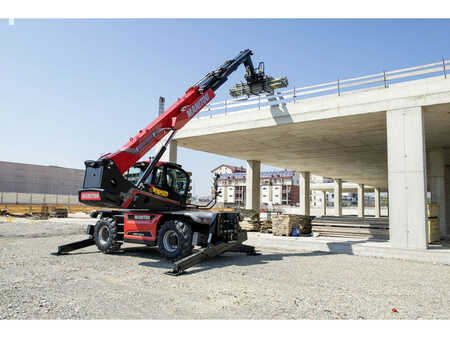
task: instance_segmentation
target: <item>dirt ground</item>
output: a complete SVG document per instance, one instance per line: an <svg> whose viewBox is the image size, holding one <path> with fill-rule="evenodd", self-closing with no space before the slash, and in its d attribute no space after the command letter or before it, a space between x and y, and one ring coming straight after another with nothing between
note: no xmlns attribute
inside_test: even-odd
<svg viewBox="0 0 450 338"><path fill-rule="evenodd" d="M248 256L237 253L229 253L190 269L185 275L175 277L162 274L171 268L170 263L161 258L157 249L133 245L124 245L121 252L110 255L100 254L95 246L83 249L69 255L52 256L58 245L85 238L82 232L90 220L73 218L43 221L17 220L8 223L6 218L0 218L0 319L419 319L450 319L450 266L434 264L316 252L298 252L276 251L259 248L261 256Z"/></svg>

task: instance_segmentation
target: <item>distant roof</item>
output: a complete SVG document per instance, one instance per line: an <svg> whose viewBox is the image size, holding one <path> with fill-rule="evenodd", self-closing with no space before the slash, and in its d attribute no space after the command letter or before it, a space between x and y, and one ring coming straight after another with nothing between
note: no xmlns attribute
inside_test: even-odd
<svg viewBox="0 0 450 338"><path fill-rule="evenodd" d="M287 170L282 170L280 171L267 171L261 172L260 177L261 178L277 178L275 177L286 178L292 177L294 176L296 172L295 171ZM237 178L235 179L241 178L245 178L246 174L245 172L241 173L223 174L222 174L218 177L221 179L226 179Z"/></svg>
<svg viewBox="0 0 450 338"><path fill-rule="evenodd" d="M226 167L230 169L233 173L240 172L242 172L241 173L246 171L247 170L243 167L242 166L240 167L224 164L221 165L210 171L213 172L218 169L222 167Z"/></svg>

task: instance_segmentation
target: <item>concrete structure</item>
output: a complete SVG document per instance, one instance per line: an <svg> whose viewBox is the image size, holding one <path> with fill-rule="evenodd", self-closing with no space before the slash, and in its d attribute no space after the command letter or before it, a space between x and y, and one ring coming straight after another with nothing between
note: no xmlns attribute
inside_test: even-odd
<svg viewBox="0 0 450 338"><path fill-rule="evenodd" d="M380 190L379 188L375 188L374 191L374 199L375 217L379 218L381 215L381 202L380 204L381 197Z"/></svg>
<svg viewBox="0 0 450 338"><path fill-rule="evenodd" d="M246 209L259 210L260 206L260 161L252 160L248 160L247 162L246 175L247 173L246 186L246 192L247 190L246 199Z"/></svg>
<svg viewBox="0 0 450 338"><path fill-rule="evenodd" d="M334 200L335 216L342 216L342 181L341 179L337 179L335 180L334 193Z"/></svg>
<svg viewBox="0 0 450 338"><path fill-rule="evenodd" d="M358 217L364 217L365 202L364 193L365 189L364 188L364 184L358 184Z"/></svg>
<svg viewBox="0 0 450 338"><path fill-rule="evenodd" d="M444 78L442 63L417 67L380 74L309 87L284 92L274 100L258 99L263 105L254 100L228 102L228 113L193 119L176 137L179 146L246 160L251 159L251 163L263 162L269 165L338 179L335 187L337 196L342 194L342 180L349 181L383 190L389 189L390 242L393 248L423 249L427 247L425 208L428 186L433 189L432 196L442 201L444 195L446 200L443 215L447 219L449 202L447 193L442 191L442 163L450 167L450 78ZM442 148L441 162L427 183L427 152ZM429 74L433 77L393 84L403 77ZM360 85L370 83L381 83L378 87L360 89L344 92L356 83ZM333 88L337 93L316 97L308 97L321 91L329 93ZM449 222L442 224L442 234L449 234ZM252 105L256 108L232 112L232 108L237 109ZM336 206L338 215L341 208L338 197ZM221 108L210 106L203 111ZM448 175L444 175L444 181L448 186ZM247 194L247 199L251 202L253 197ZM432 159L440 155L428 155ZM445 61L449 69L450 61Z"/></svg>
<svg viewBox="0 0 450 338"><path fill-rule="evenodd" d="M343 254L363 256L389 258L450 265L450 248L435 247L429 250L414 250L398 248L392 248L387 241L379 241L363 242L359 239L355 239L331 237L296 237L272 236L274 235L255 232L250 232L246 244L254 246L258 248L265 248L279 250L288 250L301 252L305 250L313 252L323 252L333 254Z"/></svg>
<svg viewBox="0 0 450 338"><path fill-rule="evenodd" d="M0 192L43 194L58 195L78 195L78 190L82 188L84 176L84 170L80 169L76 169L53 166L48 166L9 162L0 161ZM11 199L8 196L8 201Z"/></svg>
<svg viewBox="0 0 450 338"><path fill-rule="evenodd" d="M300 204L301 214L309 216L310 214L310 173L308 172L300 172L300 184L299 188L300 196Z"/></svg>

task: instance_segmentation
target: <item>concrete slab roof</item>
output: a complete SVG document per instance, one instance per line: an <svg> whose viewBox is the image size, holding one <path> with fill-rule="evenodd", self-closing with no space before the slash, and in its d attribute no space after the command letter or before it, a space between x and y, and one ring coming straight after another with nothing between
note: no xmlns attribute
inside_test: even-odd
<svg viewBox="0 0 450 338"><path fill-rule="evenodd" d="M427 149L442 147L450 149L450 79L436 77L391 85L390 88L375 88L361 91L344 93L340 96L330 95L299 100L295 103L282 103L256 109L244 110L231 113L203 117L193 120L177 134L176 139L179 146L201 151L247 160L258 160L265 164L287 169L301 171L309 171L313 174L336 178L382 188L387 188L387 153L386 110L399 109L420 106L424 107L424 113Z"/></svg>

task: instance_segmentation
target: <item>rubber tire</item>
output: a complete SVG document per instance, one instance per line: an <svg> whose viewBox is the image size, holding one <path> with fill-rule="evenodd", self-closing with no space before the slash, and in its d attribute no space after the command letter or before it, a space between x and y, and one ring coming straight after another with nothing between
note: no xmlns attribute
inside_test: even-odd
<svg viewBox="0 0 450 338"><path fill-rule="evenodd" d="M118 241L118 230L117 223L115 218L110 217L108 218L101 218L96 224L94 228L94 237L97 248L104 253L111 253L119 250L122 244L123 243ZM107 241L101 241L99 237L99 232L105 227L107 227L109 231L109 236Z"/></svg>
<svg viewBox="0 0 450 338"><path fill-rule="evenodd" d="M191 254L193 249L192 240L193 235L191 227L188 223L182 220L179 219L175 220L170 220L164 223L161 227L158 233L157 242L160 252L166 259L171 260L177 260L187 256ZM170 230L175 231L178 235L178 239L179 241L177 250L173 252L167 250L164 245L163 240L165 233Z"/></svg>

